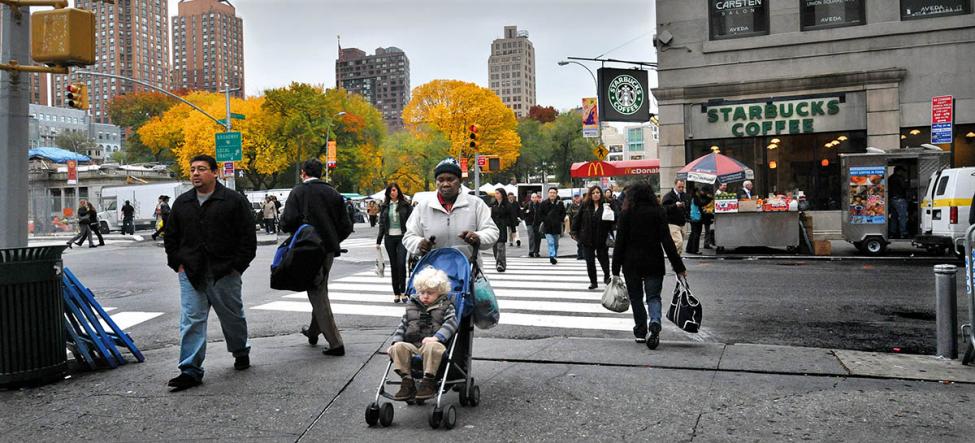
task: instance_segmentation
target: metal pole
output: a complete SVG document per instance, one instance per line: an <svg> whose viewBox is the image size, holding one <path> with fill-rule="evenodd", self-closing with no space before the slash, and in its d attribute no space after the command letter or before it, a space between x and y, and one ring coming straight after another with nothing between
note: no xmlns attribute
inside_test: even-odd
<svg viewBox="0 0 975 443"><path fill-rule="evenodd" d="M221 121L203 110L196 105L164 89L143 81L119 75L88 71L74 71L71 75L86 75L118 79L135 83L154 90L186 104L209 118L221 126L226 126Z"/></svg>
<svg viewBox="0 0 975 443"><path fill-rule="evenodd" d="M0 74L0 190L0 208L5 208L0 213L0 248L27 247L28 227L28 154L29 102L28 91L29 75L11 71L3 70ZM30 38L30 12L28 7L18 8L19 17L15 17L14 7L3 5L2 10L2 27L0 61L5 63L14 60L23 64L30 64L29 42ZM49 213L41 216L50 217Z"/></svg>
<svg viewBox="0 0 975 443"><path fill-rule="evenodd" d="M570 61L561 62L558 64L570 64L568 63L576 64L587 70L590 74L594 82L596 91L597 107L599 102L599 84L596 76L588 66L579 62L570 60ZM597 126L597 145L603 145L602 132L602 128L603 122L599 118L597 112L597 120L599 120ZM569 59L579 59L581 58L567 57ZM581 59L584 60L592 60L590 59Z"/></svg>
<svg viewBox="0 0 975 443"><path fill-rule="evenodd" d="M975 246L975 225L968 227L964 240L965 248L965 259L966 267L965 271L966 289L968 300L969 323L962 327L963 338L966 343L966 350L961 363L966 365L975 360L975 330L972 329L975 324L975 254L973 254L973 246Z"/></svg>
<svg viewBox="0 0 975 443"><path fill-rule="evenodd" d="M479 159L479 155L477 151L475 151L474 156L474 186L475 196L480 197L480 168L478 163Z"/></svg>
<svg viewBox="0 0 975 443"><path fill-rule="evenodd" d="M328 164L329 146L329 138L330 134L331 124L329 124L326 131L325 144L326 161L325 168L325 182L328 183L330 178L330 169Z"/></svg>
<svg viewBox="0 0 975 443"><path fill-rule="evenodd" d="M225 92L226 110L225 131L230 132L232 128L231 117L231 111L230 94L231 90L229 82L225 82ZM225 177L225 186L230 189L235 190L236 165L235 164L234 173L229 177Z"/></svg>
<svg viewBox="0 0 975 443"><path fill-rule="evenodd" d="M958 355L958 349L956 336L957 322L956 265L943 265L934 266L936 281L936 306L937 356L945 358L956 359Z"/></svg>

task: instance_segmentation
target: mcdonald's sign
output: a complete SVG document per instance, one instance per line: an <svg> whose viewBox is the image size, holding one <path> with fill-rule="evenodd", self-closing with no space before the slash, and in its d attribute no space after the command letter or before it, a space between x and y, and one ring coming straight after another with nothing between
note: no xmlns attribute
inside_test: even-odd
<svg viewBox="0 0 975 443"><path fill-rule="evenodd" d="M580 162L572 164L570 171L573 178L604 177L632 175L647 175L659 173L660 163L658 159L649 159L645 160L614 161L608 162L604 161Z"/></svg>
<svg viewBox="0 0 975 443"><path fill-rule="evenodd" d="M587 175L591 177L599 177L605 175L605 168L602 162L590 162L587 169Z"/></svg>

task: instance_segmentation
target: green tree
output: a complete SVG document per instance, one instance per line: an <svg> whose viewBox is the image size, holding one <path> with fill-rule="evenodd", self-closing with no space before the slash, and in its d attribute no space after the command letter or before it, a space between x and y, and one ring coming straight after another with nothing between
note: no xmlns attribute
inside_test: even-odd
<svg viewBox="0 0 975 443"><path fill-rule="evenodd" d="M450 155L450 142L445 135L435 129L428 126L410 132L400 131L392 134L385 139L382 145L383 160L382 165L383 177L385 182L396 181L406 193L410 194L420 191L433 190L433 172L436 166L441 160Z"/></svg>
<svg viewBox="0 0 975 443"><path fill-rule="evenodd" d="M88 151L95 148L98 145L90 138L88 134L84 132L68 131L61 131L56 137L54 143L56 146L70 151L85 155L87 155Z"/></svg>
<svg viewBox="0 0 975 443"><path fill-rule="evenodd" d="M278 115L280 121L270 136L275 142L285 147L285 152L293 156L291 161L295 164L313 156L319 156L324 150L326 132L336 115L329 112L322 87L303 83L294 82L287 87L265 90L265 100L263 105L266 110ZM294 182L297 183L297 175Z"/></svg>
<svg viewBox="0 0 975 443"><path fill-rule="evenodd" d="M555 120L545 125L544 132L551 146L550 156L547 160L549 172L555 174L559 183L566 184L571 183L570 170L572 163L589 160L591 156L590 151L593 145L582 137L582 124L581 115L577 112L568 112L557 116Z"/></svg>

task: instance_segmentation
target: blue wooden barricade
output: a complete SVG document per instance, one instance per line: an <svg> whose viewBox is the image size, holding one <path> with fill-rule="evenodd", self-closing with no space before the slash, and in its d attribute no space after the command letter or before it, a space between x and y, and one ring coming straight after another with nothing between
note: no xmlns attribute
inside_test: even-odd
<svg viewBox="0 0 975 443"><path fill-rule="evenodd" d="M63 273L63 296L65 304L65 328L68 340L68 346L78 361L89 369L94 369L100 361L112 369L127 362L117 347L126 347L139 362L144 362L144 357L126 332L122 331L97 301L92 293L67 267ZM101 320L108 326L109 332L104 329Z"/></svg>

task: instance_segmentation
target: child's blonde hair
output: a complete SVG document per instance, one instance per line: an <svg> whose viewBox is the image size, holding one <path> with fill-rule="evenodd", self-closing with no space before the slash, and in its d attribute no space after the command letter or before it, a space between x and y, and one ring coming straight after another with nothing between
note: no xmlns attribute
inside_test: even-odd
<svg viewBox="0 0 975 443"><path fill-rule="evenodd" d="M444 272L431 266L427 266L416 274L413 279L414 288L418 292L426 290L434 290L441 294L449 292L451 287L449 278Z"/></svg>

